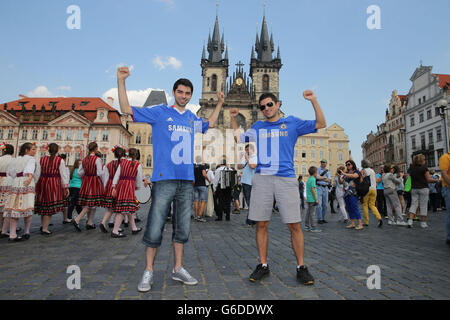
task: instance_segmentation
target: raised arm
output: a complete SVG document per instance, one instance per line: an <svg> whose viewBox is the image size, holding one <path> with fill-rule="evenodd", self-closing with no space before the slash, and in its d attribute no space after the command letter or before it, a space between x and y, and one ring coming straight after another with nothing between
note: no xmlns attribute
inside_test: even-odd
<svg viewBox="0 0 450 320"><path fill-rule="evenodd" d="M232 129L233 129L234 137L236 143L239 143L238 137L239 133L239 128L236 117L238 116L239 112L238 108L233 108L230 110L230 114Z"/></svg>
<svg viewBox="0 0 450 320"><path fill-rule="evenodd" d="M131 74L128 67L120 67L117 72L118 88L118 93L120 108L122 113L132 115L132 109L129 103L126 91L125 81L127 77Z"/></svg>
<svg viewBox="0 0 450 320"><path fill-rule="evenodd" d="M215 126L215 122L217 121L219 114L224 102L224 93L222 92L218 92L217 94L218 98L218 102L215 109L209 118L209 127L211 128Z"/></svg>
<svg viewBox="0 0 450 320"><path fill-rule="evenodd" d="M311 102L315 111L316 123L316 129L319 129L326 128L327 124L326 123L325 117L316 97L315 93L311 90L307 90L303 92L303 97L307 100Z"/></svg>

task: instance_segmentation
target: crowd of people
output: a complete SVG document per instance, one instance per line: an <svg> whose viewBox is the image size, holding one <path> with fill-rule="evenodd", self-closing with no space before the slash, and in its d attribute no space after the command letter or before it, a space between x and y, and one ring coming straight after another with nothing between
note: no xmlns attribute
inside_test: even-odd
<svg viewBox="0 0 450 320"><path fill-rule="evenodd" d="M319 224L328 223L325 219L326 209L329 204L333 215L339 212L339 221L346 223L346 228L360 230L369 226L369 209L377 220L377 227L381 228L383 224L383 218L387 219L387 224L391 226L405 226L411 229L414 225L414 221L420 222L420 227L424 229L429 227L427 220L428 211L432 209L433 212L446 210L445 196L449 184L445 181L450 164L450 153L443 156L440 161L441 176L426 167L425 155L421 154L415 155L407 172L402 172L398 166L387 164L382 167L380 173L375 173L369 161L361 160L361 169L359 169L353 160L346 161L344 166L338 167L332 182L329 173L326 169L327 161L322 159L319 169L313 166L308 169L309 177L305 184L302 175L298 177L301 200L301 206L305 211L305 219L304 230L314 232L322 232L317 227L315 221ZM335 210L336 201L338 212ZM447 222L447 232L449 227Z"/></svg>
<svg viewBox="0 0 450 320"><path fill-rule="evenodd" d="M383 226L383 216L387 216L391 225L407 225L411 227L416 216L421 215L421 228L427 228L426 217L430 183L435 185L432 194L439 193L439 180L430 175L422 155L416 156L411 167L404 175L396 167L384 166L384 172L377 174L370 168L370 163L363 161L359 170L353 160L347 160L344 167L339 167L333 179L323 159L319 168L309 167L309 178L306 184L295 173L293 160L295 144L300 136L309 134L326 127L326 120L314 92L310 90L303 91L303 98L312 104L316 120L304 120L294 116L280 117L281 102L275 94L265 93L259 97L259 108L265 120L255 122L247 132L240 132L237 120L239 109L230 108L230 116L235 142L245 144L245 160L236 167L243 172L239 178L236 168L230 168L225 160L212 171L208 166L197 163L174 160L172 151L182 145L189 155L193 154L194 133L205 133L216 124L224 102L224 94L219 91L217 105L208 119L201 119L185 108L193 95L193 84L187 79L178 79L173 86L174 106L163 105L146 108L133 107L129 104L125 83L130 74L129 67L120 67L117 72L119 102L122 113L132 115L133 121L147 123L153 127L154 159L151 194L152 198L142 242L145 246L146 266L137 288L139 292L150 292L154 279L154 263L157 252L162 243L163 233L168 216L172 215L172 241L174 253L172 279L187 285L195 285L199 282L183 267L184 246L189 240L191 219L203 223L205 215L216 213L216 221L230 220L232 202L235 214L240 214L241 204L239 200L241 192L249 209L245 224L255 226L259 263L249 277L249 281L256 282L271 274L268 263L268 229L273 211L277 212L289 231L296 262L296 279L302 285L313 285L315 280L304 263L305 245L301 222L307 231L320 232L316 224L325 225L329 199L334 212L334 198L338 203L340 217L348 229L362 230L369 225L369 209L376 218L378 228ZM132 234L138 234L142 229L135 226L135 214L139 207L134 190L148 187L139 162L139 151L132 148L127 151L117 146L113 150L116 159L103 166L96 142L89 145L89 153L82 161L77 161L70 173L59 153L57 144L48 145L48 155L35 162L36 146L30 143L21 145L18 158L13 159L14 149L11 145L2 146L3 155L0 159L0 211L2 215L2 237L8 237L11 242L27 240L33 212L41 216L41 235L50 236L51 217L58 212L64 212L64 223L71 223L79 233L81 219L87 214L86 230L95 229L94 218L96 208L103 207L107 209L100 225L101 231L107 233L106 225L116 213L111 237L124 238L121 222L127 218L132 227ZM450 210L450 152L440 159L442 193ZM25 218L25 231L21 237L17 235L17 220ZM262 159L256 155L261 148L267 148L266 153L274 159ZM447 244L450 244L450 218L447 212ZM440 206L439 197L435 195L431 198L437 211ZM75 207L79 215L72 220L72 214ZM360 203L363 207L363 216L358 208ZM271 152L272 144L280 147ZM408 214L407 223L402 216ZM167 119L173 124L167 127Z"/></svg>
<svg viewBox="0 0 450 320"><path fill-rule="evenodd" d="M63 213L63 224L72 224L78 232L82 231L80 224L82 218L87 214L86 229L91 230L96 229L94 222L96 208L103 207L107 209L99 228L104 233L108 233L106 222L111 230L111 238L121 238L126 236L120 228L124 219L124 226L131 225L133 236L143 230L137 227L135 214L139 207L139 203L136 199L135 190L147 186L147 182L142 175L142 167L138 161L140 156L138 150L134 148L126 150L116 145L113 149L115 159L105 166L102 163L96 142L91 142L88 147L89 153L83 160L76 160L71 171L65 164L65 154L58 155L59 146L53 142L46 147L49 155L42 157L37 163L34 157L37 149L35 144L26 143L21 146L17 158L13 157L14 147L8 143L1 146L3 155L0 159L0 221L2 238L8 237L11 243L30 239L30 227L33 214L38 214L41 218L40 234L44 236L51 236L50 226L52 216L59 213ZM17 233L17 223L22 217L25 222L25 228L21 237ZM73 209L78 211L78 216L72 220Z"/></svg>

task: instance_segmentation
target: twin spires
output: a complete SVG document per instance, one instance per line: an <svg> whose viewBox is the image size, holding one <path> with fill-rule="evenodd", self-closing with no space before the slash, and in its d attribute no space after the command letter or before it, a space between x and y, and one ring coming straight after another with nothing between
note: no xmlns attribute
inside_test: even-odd
<svg viewBox="0 0 450 320"><path fill-rule="evenodd" d="M224 32L220 36L218 16L216 14L216 19L211 39L211 33L209 33L207 46L203 45L202 60L203 62L216 64L227 64L229 58L228 49L228 45L225 45ZM260 62L271 62L274 60L281 60L280 48L278 46L276 59L272 56L275 50L273 34L272 32L269 38L269 33L265 15L264 15L262 24L261 33L260 35L256 34L255 46L252 46L251 56L251 60L256 60ZM225 51L225 57L222 56Z"/></svg>

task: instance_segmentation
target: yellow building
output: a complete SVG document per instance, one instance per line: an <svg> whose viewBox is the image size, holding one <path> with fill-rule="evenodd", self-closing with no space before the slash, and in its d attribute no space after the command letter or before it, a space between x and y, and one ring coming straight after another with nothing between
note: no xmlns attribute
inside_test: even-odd
<svg viewBox="0 0 450 320"><path fill-rule="evenodd" d="M338 167L345 164L345 161L351 159L351 153L349 149L349 140L342 127L335 123L334 124L325 129L321 129L316 133L299 137L294 150L294 166L296 175L303 175L303 177L309 176L308 172L308 168L312 166L319 167L322 159L329 161L327 166L333 178Z"/></svg>

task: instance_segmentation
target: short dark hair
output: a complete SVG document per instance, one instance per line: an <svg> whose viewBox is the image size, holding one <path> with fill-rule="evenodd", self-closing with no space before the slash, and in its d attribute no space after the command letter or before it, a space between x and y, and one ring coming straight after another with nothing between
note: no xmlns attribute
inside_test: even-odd
<svg viewBox="0 0 450 320"><path fill-rule="evenodd" d="M312 176L317 172L317 168L315 166L311 166L308 170L309 175Z"/></svg>
<svg viewBox="0 0 450 320"><path fill-rule="evenodd" d="M14 153L14 147L10 144L5 144L5 149L3 150L3 154L6 155L13 155Z"/></svg>
<svg viewBox="0 0 450 320"><path fill-rule="evenodd" d="M264 93L260 96L259 101L260 104L262 100L269 98L273 100L273 102L277 103L279 101L277 97L272 93Z"/></svg>
<svg viewBox="0 0 450 320"><path fill-rule="evenodd" d="M176 91L179 85L182 85L190 88L191 89L191 93L193 93L194 90L192 82L190 80L183 78L181 78L176 81L173 86L173 91Z"/></svg>

